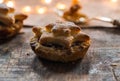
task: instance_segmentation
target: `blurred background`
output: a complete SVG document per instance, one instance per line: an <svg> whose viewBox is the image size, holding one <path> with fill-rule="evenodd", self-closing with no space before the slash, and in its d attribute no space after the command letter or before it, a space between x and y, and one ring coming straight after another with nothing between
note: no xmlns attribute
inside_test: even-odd
<svg viewBox="0 0 120 81"><path fill-rule="evenodd" d="M24 22L27 24L33 24L40 25L44 25L44 21L49 23L51 22L55 22L57 20L61 20L61 18L56 14L54 10L58 8L63 8L61 9L65 8L68 9L70 7L72 0L0 0L0 3L6 3L8 6L13 7L16 9L16 12L21 12L29 15L29 18ZM89 17L92 18L90 17L102 16L109 17L113 18L118 19L120 18L120 9L119 4L120 6L120 0L79 0L79 2L82 6L82 8L80 12L84 13L85 14ZM42 20L42 24L41 22Z"/></svg>

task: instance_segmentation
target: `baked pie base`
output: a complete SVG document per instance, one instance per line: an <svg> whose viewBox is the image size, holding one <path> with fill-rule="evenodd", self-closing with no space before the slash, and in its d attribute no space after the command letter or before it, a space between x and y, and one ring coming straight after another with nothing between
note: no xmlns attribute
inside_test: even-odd
<svg viewBox="0 0 120 81"><path fill-rule="evenodd" d="M38 38L35 37L31 39L30 44L32 49L35 53L36 55L42 58L54 61L66 62L75 61L79 59L81 59L85 56L88 49L90 45L90 43L89 42L85 42L81 43L81 45L76 46L76 45L71 47L71 49L72 51L68 50L70 49L60 49L62 50L58 49L54 49L53 47L49 47L42 45L38 42Z"/></svg>
<svg viewBox="0 0 120 81"><path fill-rule="evenodd" d="M79 59L82 59L85 55L90 45L90 37L82 32L81 31L80 27L71 22L57 22L53 24L49 24L44 27L46 28L40 27L34 27L33 30L34 34L35 34L33 38L31 39L30 44L32 48L32 49L35 53L38 56L42 58L54 61L58 61L65 62L75 61Z"/></svg>
<svg viewBox="0 0 120 81"><path fill-rule="evenodd" d="M0 26L0 39L7 39L16 35L17 35L23 26L23 22L21 21L17 21L16 23L9 27L4 26L6 27Z"/></svg>

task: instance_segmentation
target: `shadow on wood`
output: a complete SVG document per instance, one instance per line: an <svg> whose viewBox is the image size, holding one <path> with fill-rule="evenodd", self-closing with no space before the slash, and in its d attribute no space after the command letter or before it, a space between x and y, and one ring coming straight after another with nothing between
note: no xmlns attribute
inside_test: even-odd
<svg viewBox="0 0 120 81"><path fill-rule="evenodd" d="M9 39L0 39L0 45L2 45L2 44L10 42L13 38L13 37Z"/></svg>
<svg viewBox="0 0 120 81"><path fill-rule="evenodd" d="M35 57L33 61L32 66L33 70L38 74L44 76L48 73L54 74L67 73L72 72L74 74L81 75L85 74L89 74L90 65L90 61L87 59L86 58L82 60L82 59L75 62L71 62L67 63L56 62L50 61L36 57Z"/></svg>

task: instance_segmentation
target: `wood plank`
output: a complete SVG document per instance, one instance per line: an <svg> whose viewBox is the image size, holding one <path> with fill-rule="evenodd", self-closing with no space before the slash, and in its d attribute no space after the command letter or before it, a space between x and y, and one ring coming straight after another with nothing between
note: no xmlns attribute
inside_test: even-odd
<svg viewBox="0 0 120 81"><path fill-rule="evenodd" d="M23 30L21 31L25 32L25 34L21 34L6 42L2 44L0 44L0 81L115 81L120 81L120 65L119 67L120 59L120 29L96 28L82 29L84 32L88 34L91 38L91 45L84 59L73 63L69 63L65 64L63 63L53 62L37 58L33 51L32 51L30 47L29 42L30 38L34 35L31 32L31 28L23 28ZM83 0L83 4L84 8L83 12L87 13L90 16L94 16L103 14L103 15L107 16L111 16L115 18L119 17L120 13L116 11L118 10L112 9L108 9L108 7L104 7L106 6L100 2L102 1L96 0L92 0L90 4L88 0ZM32 23L33 24L38 24L42 26L51 22L55 22L55 21L60 19L61 20L54 12L49 12L49 13L42 15L39 16L34 14L30 16L28 20L27 19L26 24ZM24 0L16 0L18 1L17 5L21 7L21 3L22 4ZM117 63L117 64L112 71L111 65L113 63ZM96 22L92 22L91 25L97 24L96 23ZM68 2L66 0L61 0L66 3ZM108 24L104 23L101 24L103 25L107 25L108 27ZM102 5L102 10L98 10L98 7L100 9L101 7ZM114 13L108 14L112 11L114 11ZM98 27L101 23L97 23ZM117 78L117 80L115 79L115 75ZM90 13L90 12L94 12L95 13ZM102 11L104 9L105 12ZM97 9L98 11L96 12ZM114 69L114 73L113 72Z"/></svg>

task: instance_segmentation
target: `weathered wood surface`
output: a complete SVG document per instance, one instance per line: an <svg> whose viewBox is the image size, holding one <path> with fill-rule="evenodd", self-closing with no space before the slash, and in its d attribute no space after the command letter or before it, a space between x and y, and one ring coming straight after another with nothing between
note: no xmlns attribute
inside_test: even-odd
<svg viewBox="0 0 120 81"><path fill-rule="evenodd" d="M72 63L67 63L67 64L52 62L40 59L38 59L31 49L29 43L30 38L32 37L31 28L23 28L25 29L21 30L25 32L25 34L21 34L15 37L9 41L0 45L0 81L120 81L120 29L112 29L102 28L97 29L91 28L87 29L83 29L83 31L87 33L91 38L91 45L87 53L87 54L83 60ZM43 25L49 23L49 21L52 22L57 21L55 20L60 19L53 13L48 13L50 14L46 14L38 21L39 23L37 24ZM112 63L116 63L116 66L110 66L114 64ZM88 4L87 0L85 0L84 3ZM32 22L28 20L27 23L31 23ZM93 3L97 3L97 0L92 0L96 2ZM35 21L33 21L33 24L35 24ZM91 4L93 4L92 1Z"/></svg>

